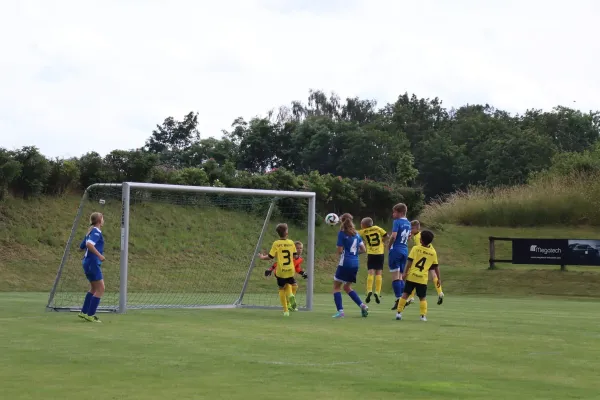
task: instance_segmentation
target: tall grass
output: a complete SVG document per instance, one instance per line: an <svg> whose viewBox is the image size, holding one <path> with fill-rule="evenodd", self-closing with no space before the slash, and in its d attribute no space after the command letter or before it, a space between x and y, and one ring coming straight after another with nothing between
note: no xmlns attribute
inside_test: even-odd
<svg viewBox="0 0 600 400"><path fill-rule="evenodd" d="M518 227L549 225L587 225L600 226L600 173L586 175L573 173L565 176L542 174L527 184L511 187L503 187L490 190L475 188L465 192L457 192L444 199L433 201L425 207L419 218L428 225L445 224L454 224L480 226L495 226Z"/></svg>

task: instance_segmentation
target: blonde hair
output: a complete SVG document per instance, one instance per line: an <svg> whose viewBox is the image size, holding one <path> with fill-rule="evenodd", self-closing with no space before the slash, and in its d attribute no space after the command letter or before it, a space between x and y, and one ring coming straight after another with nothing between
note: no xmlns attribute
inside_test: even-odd
<svg viewBox="0 0 600 400"><path fill-rule="evenodd" d="M340 221L341 219L341 226L340 230L347 234L347 235L352 236L356 235L357 232L353 223L353 217L350 213L346 213L341 216Z"/></svg>
<svg viewBox="0 0 600 400"><path fill-rule="evenodd" d="M303 243L300 241L296 241L293 243L297 246L302 246L303 248Z"/></svg>
<svg viewBox="0 0 600 400"><path fill-rule="evenodd" d="M412 221L411 222L411 226L415 227L420 228L420 222L418 220L414 220Z"/></svg>
<svg viewBox="0 0 600 400"><path fill-rule="evenodd" d="M94 227L99 224L103 217L103 214L99 212L93 212L90 216L90 226L87 233L89 235Z"/></svg>
<svg viewBox="0 0 600 400"><path fill-rule="evenodd" d="M361 220L361 224L362 226L371 227L373 226L373 222L372 218L366 217Z"/></svg>
<svg viewBox="0 0 600 400"><path fill-rule="evenodd" d="M406 215L407 211L407 206L403 203L398 203L393 207L393 211L395 211L401 214Z"/></svg>

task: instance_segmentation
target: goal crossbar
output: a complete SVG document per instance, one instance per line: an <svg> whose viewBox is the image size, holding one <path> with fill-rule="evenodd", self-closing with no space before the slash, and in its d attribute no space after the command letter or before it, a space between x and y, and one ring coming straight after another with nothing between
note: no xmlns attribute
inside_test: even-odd
<svg viewBox="0 0 600 400"><path fill-rule="evenodd" d="M77 211L49 297L46 309L56 311L79 311L79 307L59 307L53 306L53 301L75 237L77 227L83 211L85 202L89 197L90 190L97 188L121 188L120 249L120 279L118 307L99 307L98 312L113 312L124 313L128 309L155 308L273 308L268 306L247 305L243 303L244 295L267 229L277 199L286 198L308 199L307 227L308 231L306 255L305 259L308 276L306 283L306 307L300 309L311 311L313 308L315 237L316 194L312 192L268 190L261 189L231 188L144 183L136 182L125 182L123 183L99 183L88 186L84 192ZM271 202L258 239L251 258L249 267L238 298L233 304L201 305L166 305L154 304L150 307L127 304L128 286L129 226L130 197L132 188L153 191L182 192L242 196L257 196L274 198Z"/></svg>

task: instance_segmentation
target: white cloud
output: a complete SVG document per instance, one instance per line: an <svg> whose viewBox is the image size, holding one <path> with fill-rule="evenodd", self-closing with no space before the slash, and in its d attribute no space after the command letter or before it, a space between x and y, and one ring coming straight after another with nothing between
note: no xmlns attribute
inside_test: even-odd
<svg viewBox="0 0 600 400"><path fill-rule="evenodd" d="M517 1L433 0L415 3L392 0L220 0L106 0L102 2L23 0L6 0L0 4L0 146L11 148L35 144L47 156L78 156L92 149L104 154L115 148L125 149L141 147L155 125L169 115L179 119L189 111L199 111L202 136L218 136L237 116L251 117L294 100L305 100L310 88L336 91L342 96L359 96L377 99L383 105L405 91L424 97L440 97L448 107L479 102L516 112L531 108L549 108L561 104L587 110L600 108L600 89L598 49L600 6L594 1L523 0Z"/></svg>

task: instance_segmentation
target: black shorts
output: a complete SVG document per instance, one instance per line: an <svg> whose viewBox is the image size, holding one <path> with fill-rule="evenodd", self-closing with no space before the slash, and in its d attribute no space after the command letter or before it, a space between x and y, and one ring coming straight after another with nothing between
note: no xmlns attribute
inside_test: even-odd
<svg viewBox="0 0 600 400"><path fill-rule="evenodd" d="M385 254L368 254L367 257L367 269L370 270L383 270L385 258Z"/></svg>
<svg viewBox="0 0 600 400"><path fill-rule="evenodd" d="M297 283L294 277L284 278L280 278L276 276L278 288L284 288L286 284L292 285L296 285Z"/></svg>
<svg viewBox="0 0 600 400"><path fill-rule="evenodd" d="M427 289L427 284L423 284L417 283L410 281L407 280L405 284L404 290L403 292L409 295L411 294L414 289L416 289L416 294L418 298L424 298L426 297Z"/></svg>

